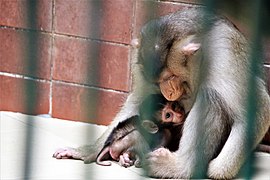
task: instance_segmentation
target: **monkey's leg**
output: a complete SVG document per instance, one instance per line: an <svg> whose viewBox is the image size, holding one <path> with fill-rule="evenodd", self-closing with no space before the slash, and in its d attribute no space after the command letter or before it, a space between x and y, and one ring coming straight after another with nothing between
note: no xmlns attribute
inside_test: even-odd
<svg viewBox="0 0 270 180"><path fill-rule="evenodd" d="M217 157L210 162L208 172L209 176L216 179L227 178L227 179L236 176L247 157L248 157L260 142L264 136L268 129L270 124L270 111L269 113L270 105L270 99L263 87L257 90L259 94L257 98L258 105L258 109L256 119L252 127L254 132L253 141L252 147L249 149L245 149L246 139L247 134L246 133L246 122L242 121L246 119L243 114L245 114L243 111L242 116L238 116L238 119L234 119L234 123L231 130L230 134L222 150Z"/></svg>

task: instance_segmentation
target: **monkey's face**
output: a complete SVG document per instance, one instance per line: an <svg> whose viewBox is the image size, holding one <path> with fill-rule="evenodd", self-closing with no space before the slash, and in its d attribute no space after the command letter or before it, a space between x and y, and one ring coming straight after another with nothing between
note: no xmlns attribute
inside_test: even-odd
<svg viewBox="0 0 270 180"><path fill-rule="evenodd" d="M189 67L195 67L189 64L192 64L191 60L195 52L200 48L200 44L191 42L188 40L175 41L171 43L165 42L168 44L161 44L166 40L162 40L159 36L153 39L154 43L150 43L148 38L147 40L142 39L141 47L139 52L139 56L140 62L143 66L145 79L159 86L161 92L165 98L169 101L175 101L180 99L186 96L191 93L192 79L191 74L195 74L190 72L194 70Z"/></svg>
<svg viewBox="0 0 270 180"><path fill-rule="evenodd" d="M181 108L179 104L176 102L167 102L163 109L161 111L161 115L160 113L162 123L170 123L170 122L176 125L181 124L184 122L185 113L183 108Z"/></svg>
<svg viewBox="0 0 270 180"><path fill-rule="evenodd" d="M200 44L191 42L192 37L188 37L188 38L183 40L175 41L174 42L168 53L166 61L166 66L162 70L159 77L159 83L160 89L165 98L170 101L175 101L189 96L190 92L192 92L192 81L193 77L190 75L194 74L194 69L192 69L194 63L192 62L194 58L193 56L196 51L200 48Z"/></svg>
<svg viewBox="0 0 270 180"><path fill-rule="evenodd" d="M149 22L146 26L144 26L141 32L140 44L139 53L139 59L138 63L143 66L143 73L146 80L159 86L161 92L165 98L169 101L174 101L179 100L182 98L188 98L193 90L192 85L193 81L191 75L195 72L189 73L194 70L189 67L195 67L189 64L193 64L190 60L194 54L200 47L200 43L197 43L197 38L193 34L185 38L178 38L173 35L174 33L165 28L161 26L160 21L153 20Z"/></svg>
<svg viewBox="0 0 270 180"><path fill-rule="evenodd" d="M196 37L191 35L182 40L174 41L174 42L167 56L166 64L167 68L164 68L160 76L160 88L162 93L167 100L173 101L181 99L185 99L190 98L191 94L194 94L196 84L195 80L199 78L195 77L199 72L200 60L199 62L200 53L196 52L200 49L201 44L196 41L198 41ZM162 84L171 84L169 85L164 85Z"/></svg>

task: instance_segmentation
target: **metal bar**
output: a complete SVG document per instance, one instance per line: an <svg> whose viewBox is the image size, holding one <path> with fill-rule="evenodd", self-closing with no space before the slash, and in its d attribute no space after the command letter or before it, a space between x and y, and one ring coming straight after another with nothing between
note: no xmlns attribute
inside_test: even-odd
<svg viewBox="0 0 270 180"><path fill-rule="evenodd" d="M96 39L100 39L100 29L102 13L102 9L104 1L95 0L93 1L88 1L88 9L89 19L91 23L92 24L88 23L89 35L90 38L94 37ZM88 60L86 66L88 70L86 76L86 82L90 82L98 86L100 78L99 70L100 66L100 58L99 60L100 54L100 44L95 45L89 47L88 56L87 55ZM85 116L90 118L90 117L95 121L94 124L97 124L98 112L97 114L98 107L99 95L100 95L98 90L94 90L91 94L87 94L87 103L86 101L84 112L86 113ZM86 140L88 140L92 137L94 137L95 131L88 131L85 135ZM85 170L85 179L95 179L94 175L89 173ZM90 73L89 69L90 70L91 68L92 72Z"/></svg>
<svg viewBox="0 0 270 180"><path fill-rule="evenodd" d="M144 19L145 17L147 20L148 21L154 18L158 18L155 16L157 16L158 6L157 6L159 2L157 1L159 0L155 0L151 1L144 1L144 2L146 6L146 11ZM142 167L144 171L143 170L144 175L140 177L142 178L139 179L145 179L147 177L149 169L148 168L148 167L143 165ZM145 110L150 112L152 111L152 107L143 107L147 109ZM150 144L153 144L154 140L149 137L146 137L146 139L150 139ZM149 68L144 71L147 71L152 72L153 70ZM152 18L150 19L147 18ZM135 15L136 17L136 14Z"/></svg>
<svg viewBox="0 0 270 180"><path fill-rule="evenodd" d="M195 168L194 174L193 174L192 178L196 178L194 179L205 177L203 178L207 178L208 163L205 160L204 148L205 149L207 149L206 145L204 140L200 140L196 150L196 162L194 166ZM217 7L218 3L218 2L214 0L204 0L202 1L205 6L203 7L204 9L203 20L204 18L203 27L203 34L207 34L207 32L211 30L212 27L214 22L208 20L212 18L208 16L211 16L214 12ZM212 63L207 56L209 55L207 54L203 54L207 57L204 59L208 59L208 66L205 66L201 67L200 72L200 77L199 81L202 82L206 80L206 79L209 75L209 71L208 67L212 65L209 65ZM193 131L196 133L196 139L200 139L201 137L205 137L205 127L206 126L197 124L197 128ZM205 102L205 98L203 97L202 98L202 103L206 105L200 106L203 107L207 107L207 102ZM200 115L201 119L200 120L200 124L204 124L205 120L204 117ZM203 114L204 110L205 109L201 109L199 110L200 114ZM211 52L211 50L209 49L205 49L205 52ZM207 37L203 37L203 41L207 41ZM201 96L204 96L204 94L201 94Z"/></svg>
<svg viewBox="0 0 270 180"><path fill-rule="evenodd" d="M251 24L252 35L251 39L250 56L250 64L248 82L248 86L247 103L246 107L247 111L247 125L245 151L250 154L250 149L253 149L254 139L255 134L254 125L256 121L256 113L258 112L257 91L257 78L262 76L261 72L261 68L263 64L262 59L262 53L261 55L262 49L261 39L262 25L262 14L261 12L262 8L262 4L261 0L256 1L249 1L252 6L252 16L253 18ZM244 171L244 175L246 179L251 179L254 173L254 169L253 167L255 162L255 158L253 152L248 158L246 163L243 169Z"/></svg>
<svg viewBox="0 0 270 180"><path fill-rule="evenodd" d="M34 135L34 131L35 121L29 116L27 120L29 124L26 129L25 146L24 150L25 152L25 156L24 165L21 167L24 167L24 176L23 176L26 180L31 178L32 161L33 147ZM27 68L27 74L31 74L35 75L37 70L36 68L38 64L38 33L32 30L28 32L27 52L25 59L25 63ZM26 97L28 104L25 104L26 112L33 112L38 98L37 94L37 88L34 83L26 83L25 86ZM37 23L37 11L38 1L37 1L32 0L27 2L26 8L27 12L27 27L34 28L36 27Z"/></svg>

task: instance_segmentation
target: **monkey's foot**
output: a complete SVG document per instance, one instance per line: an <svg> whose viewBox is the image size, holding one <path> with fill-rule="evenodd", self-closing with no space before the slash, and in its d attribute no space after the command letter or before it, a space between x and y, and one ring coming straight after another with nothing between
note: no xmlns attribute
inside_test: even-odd
<svg viewBox="0 0 270 180"><path fill-rule="evenodd" d="M76 159L83 160L83 159L80 153L73 148L61 148L57 150L53 155L54 158L59 159Z"/></svg>
<svg viewBox="0 0 270 180"><path fill-rule="evenodd" d="M212 160L209 165L208 172L208 177L212 179L231 179L236 176L237 172L238 172L238 168L230 169L226 168L228 167L226 163L225 165L225 160L221 161L218 161L217 157L216 159Z"/></svg>
<svg viewBox="0 0 270 180"><path fill-rule="evenodd" d="M147 155L145 164L147 168L147 172L149 176L153 177L166 178L173 178L178 176L176 175L180 172L179 171L177 164L177 158L175 154L175 153L170 152L168 149L164 148L160 148L156 150L152 152L151 152Z"/></svg>
<svg viewBox="0 0 270 180"><path fill-rule="evenodd" d="M131 158L129 154L127 153L122 153L124 154L120 155L119 160L120 165L124 167L129 167L133 165L134 165L135 160Z"/></svg>

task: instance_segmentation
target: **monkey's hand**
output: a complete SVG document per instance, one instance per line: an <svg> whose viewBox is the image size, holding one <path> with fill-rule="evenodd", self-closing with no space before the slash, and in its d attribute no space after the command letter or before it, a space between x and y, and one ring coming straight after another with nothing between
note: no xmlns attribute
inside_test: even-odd
<svg viewBox="0 0 270 180"><path fill-rule="evenodd" d="M177 158L176 154L169 151L168 149L164 148L160 148L150 153L146 156L146 161L145 163L148 175L152 177L167 178L173 178L175 174L175 172L174 171L177 166Z"/></svg>
<svg viewBox="0 0 270 180"><path fill-rule="evenodd" d="M83 158L80 153L80 152L75 149L75 148L66 147L68 148L61 148L57 150L56 151L53 155L54 158L59 159L76 159L83 160Z"/></svg>
<svg viewBox="0 0 270 180"><path fill-rule="evenodd" d="M65 148L61 148L57 150L56 151L53 155L54 158L59 159L72 159L83 160L85 164L90 163L95 161L98 152L94 146L88 145L89 146L85 146L78 148L71 148L69 147Z"/></svg>

